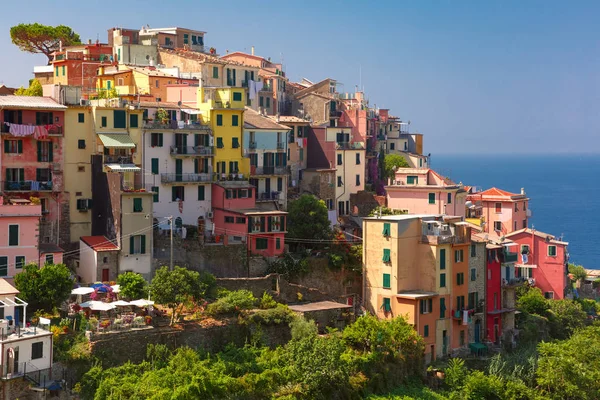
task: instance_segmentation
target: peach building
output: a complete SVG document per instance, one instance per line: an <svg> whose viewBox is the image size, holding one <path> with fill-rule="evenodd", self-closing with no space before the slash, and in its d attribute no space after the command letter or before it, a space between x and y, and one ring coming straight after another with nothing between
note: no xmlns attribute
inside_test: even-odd
<svg viewBox="0 0 600 400"><path fill-rule="evenodd" d="M382 318L391 318L405 315L426 342L425 356L427 361L449 354L452 350L468 346L468 315L466 299L468 292L468 275L470 236L470 227L457 216L431 215L396 215L392 216L365 218L363 222L363 296L367 310Z"/></svg>
<svg viewBox="0 0 600 400"><path fill-rule="evenodd" d="M11 201L5 202L3 197L0 197L0 277L14 277L27 264L32 262L37 263L40 255L38 250L39 236L39 225L42 214L42 209L41 205L34 205L30 201L22 199L16 199Z"/></svg>
<svg viewBox="0 0 600 400"><path fill-rule="evenodd" d="M400 168L396 173L395 179L385 188L387 195L387 204L390 209L402 210L410 214L447 214L465 217L465 201L467 194L462 185L454 183L449 179L443 177L432 169Z"/></svg>
<svg viewBox="0 0 600 400"><path fill-rule="evenodd" d="M467 221L483 227L483 230L487 233L495 233L500 236L528 227L528 218L531 217L531 211L528 204L529 200L523 188L520 194L511 193L494 187L484 191L478 191L473 187L467 187L469 193L467 197L466 211Z"/></svg>

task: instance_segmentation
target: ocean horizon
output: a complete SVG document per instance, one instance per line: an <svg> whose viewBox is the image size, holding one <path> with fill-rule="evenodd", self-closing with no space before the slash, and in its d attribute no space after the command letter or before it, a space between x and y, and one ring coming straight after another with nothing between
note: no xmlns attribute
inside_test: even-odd
<svg viewBox="0 0 600 400"><path fill-rule="evenodd" d="M529 220L529 227L562 238L569 243L568 250L571 263L579 264L589 269L600 269L600 264L594 259L598 252L594 251L594 247L600 240L600 216L590 211L600 206L600 188L597 184L600 173L600 154L587 153L583 154L501 154L431 154L431 167L442 175L469 186L479 186L485 189L496 187L519 194L523 187L530 200L529 207L532 211L532 216Z"/></svg>

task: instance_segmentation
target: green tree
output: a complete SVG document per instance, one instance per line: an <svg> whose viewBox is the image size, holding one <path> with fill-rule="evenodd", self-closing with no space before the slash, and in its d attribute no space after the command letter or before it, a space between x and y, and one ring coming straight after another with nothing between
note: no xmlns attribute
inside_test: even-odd
<svg viewBox="0 0 600 400"><path fill-rule="evenodd" d="M547 314L550 324L550 334L553 338L560 339L567 339L577 330L584 327L587 320L587 314L578 302L568 299L563 299L559 300L552 300L548 301L550 308Z"/></svg>
<svg viewBox="0 0 600 400"><path fill-rule="evenodd" d="M52 59L51 54L59 49L61 41L63 46L69 46L81 43L79 35L73 31L69 26L60 25L54 27L35 23L33 24L20 24L10 28L10 34L12 43L19 47L22 51L33 53L43 53L48 59L48 64Z"/></svg>
<svg viewBox="0 0 600 400"><path fill-rule="evenodd" d="M139 299L144 297L147 293L147 287L148 285L146 281L140 274L133 272L126 272L118 276L117 282L120 286L120 295L125 298L129 300Z"/></svg>
<svg viewBox="0 0 600 400"><path fill-rule="evenodd" d="M587 278L587 274L584 267L580 265L570 264L568 264L568 272L573 275L573 281L576 282L582 282Z"/></svg>
<svg viewBox="0 0 600 400"><path fill-rule="evenodd" d="M176 322L183 309L184 303L189 300L197 301L204 297L215 285L216 281L213 275L206 273L200 273L177 266L171 272L168 267L162 266L156 273L151 283L151 292L153 297L158 304L165 305L172 309L171 326Z"/></svg>
<svg viewBox="0 0 600 400"><path fill-rule="evenodd" d="M39 97L43 96L43 89L41 83L36 79L32 79L29 88L25 89L26 88L21 87L15 91L15 95L28 96L35 96Z"/></svg>
<svg viewBox="0 0 600 400"><path fill-rule="evenodd" d="M384 159L384 177L394 179L395 177L395 170L398 168L406 168L410 167L405 158L399 155L395 154L387 154Z"/></svg>
<svg viewBox="0 0 600 400"><path fill-rule="evenodd" d="M25 266L22 272L15 276L15 287L21 292L19 296L28 302L31 309L42 309L46 311L51 311L54 307L58 307L68 298L73 287L74 280L69 269L63 264L47 264L41 268L32 263Z"/></svg>
<svg viewBox="0 0 600 400"><path fill-rule="evenodd" d="M324 240L330 240L332 235L327 207L324 201L319 199L312 195L306 194L290 203L288 207L288 233L286 237L292 239L309 239L317 241Z"/></svg>
<svg viewBox="0 0 600 400"><path fill-rule="evenodd" d="M545 315L546 310L550 308L547 300L543 295L539 288L530 288L527 292L520 296L517 300L517 306L520 311L526 312L530 314Z"/></svg>

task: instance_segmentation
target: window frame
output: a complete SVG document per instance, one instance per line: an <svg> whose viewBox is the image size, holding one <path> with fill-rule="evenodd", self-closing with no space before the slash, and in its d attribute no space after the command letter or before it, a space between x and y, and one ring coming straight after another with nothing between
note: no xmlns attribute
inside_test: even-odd
<svg viewBox="0 0 600 400"><path fill-rule="evenodd" d="M20 225L18 224L8 224L8 246L11 247L18 247L20 244ZM11 229L12 227L16 227L16 243L13 242L11 238Z"/></svg>
<svg viewBox="0 0 600 400"><path fill-rule="evenodd" d="M436 204L435 193L428 193L428 204Z"/></svg>
<svg viewBox="0 0 600 400"><path fill-rule="evenodd" d="M548 245L547 248L547 256L552 257L557 257L558 252L557 251L557 246L555 245ZM552 255L551 249L555 249L554 250Z"/></svg>
<svg viewBox="0 0 600 400"><path fill-rule="evenodd" d="M382 288L387 289L391 289L391 274L387 273L383 273L382 278Z"/></svg>
<svg viewBox="0 0 600 400"><path fill-rule="evenodd" d="M35 342L31 343L31 360L35 360L43 358L44 342L42 341L37 341L39 342Z"/></svg>

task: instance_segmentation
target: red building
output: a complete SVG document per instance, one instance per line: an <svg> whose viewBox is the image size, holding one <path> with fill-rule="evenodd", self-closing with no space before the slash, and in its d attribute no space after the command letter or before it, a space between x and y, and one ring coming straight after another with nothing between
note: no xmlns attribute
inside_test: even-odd
<svg viewBox="0 0 600 400"><path fill-rule="evenodd" d="M63 156L64 115L66 107L49 98L40 97L14 96L0 96L0 126L2 146L1 160L2 191L5 196L14 199L24 199L39 198L42 210L42 216L40 224L40 243L52 243L60 245L69 243L68 232L68 200L63 193L64 189L62 172Z"/></svg>
<svg viewBox="0 0 600 400"><path fill-rule="evenodd" d="M567 249L568 243L558 239L551 235L531 229L523 229L506 235L506 237L519 244L519 258L516 270L516 275L521 277L533 279L532 283L542 291L546 298L563 299L566 293L568 278L568 254Z"/></svg>
<svg viewBox="0 0 600 400"><path fill-rule="evenodd" d="M275 202L262 202L257 206L255 202L255 192L256 188L245 181L224 181L213 184L212 191L213 223L213 231L216 242L222 241L225 245L232 243L246 243L248 250L255 255L263 255L269 257L281 255L284 251L287 213L278 210Z"/></svg>

